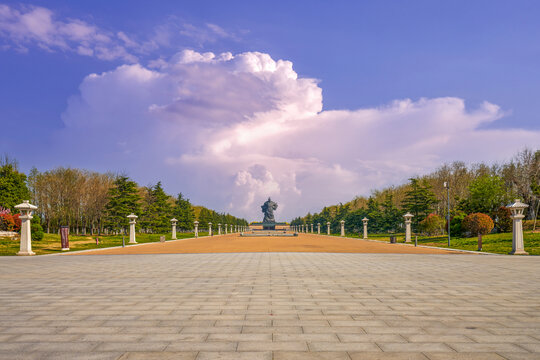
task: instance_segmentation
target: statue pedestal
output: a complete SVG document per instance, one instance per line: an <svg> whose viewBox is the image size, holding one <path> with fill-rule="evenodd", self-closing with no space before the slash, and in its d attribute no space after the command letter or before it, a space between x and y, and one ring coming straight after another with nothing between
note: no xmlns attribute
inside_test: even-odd
<svg viewBox="0 0 540 360"><path fill-rule="evenodd" d="M263 223L262 226L263 226L263 230L275 230L276 228L276 223Z"/></svg>

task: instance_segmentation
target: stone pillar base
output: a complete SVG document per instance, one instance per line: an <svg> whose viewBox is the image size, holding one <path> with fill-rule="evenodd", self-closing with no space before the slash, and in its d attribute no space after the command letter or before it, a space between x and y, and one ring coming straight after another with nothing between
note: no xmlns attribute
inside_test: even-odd
<svg viewBox="0 0 540 360"><path fill-rule="evenodd" d="M31 251L29 252L26 251L22 252L24 251L19 251L17 254L17 255L22 256L30 256L35 255L35 253Z"/></svg>
<svg viewBox="0 0 540 360"><path fill-rule="evenodd" d="M510 255L529 255L529 253L524 251L525 250L517 250L509 252Z"/></svg>
<svg viewBox="0 0 540 360"><path fill-rule="evenodd" d="M60 250L64 251L68 251L71 249L69 248L63 248Z"/></svg>

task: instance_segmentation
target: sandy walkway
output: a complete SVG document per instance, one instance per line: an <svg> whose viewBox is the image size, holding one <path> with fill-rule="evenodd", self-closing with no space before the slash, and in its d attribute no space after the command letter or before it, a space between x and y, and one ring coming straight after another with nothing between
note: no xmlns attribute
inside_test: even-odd
<svg viewBox="0 0 540 360"><path fill-rule="evenodd" d="M459 252L410 246L401 244L394 244L366 241L357 239L307 234L301 234L297 237L242 237L237 234L225 235L181 240L162 243L152 243L122 248L107 249L81 253L78 254L98 255L109 254L157 254L180 253L227 253L258 252L315 252L338 253L396 253L419 254L455 254Z"/></svg>

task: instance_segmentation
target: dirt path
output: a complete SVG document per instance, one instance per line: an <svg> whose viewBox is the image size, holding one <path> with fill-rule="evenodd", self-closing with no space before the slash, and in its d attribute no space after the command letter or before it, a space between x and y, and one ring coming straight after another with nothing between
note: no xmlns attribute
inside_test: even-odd
<svg viewBox="0 0 540 360"><path fill-rule="evenodd" d="M460 252L446 250L417 247L401 244L393 244L360 240L360 239L345 238L321 235L301 234L297 237L241 237L238 233L218 236L187 239L162 243L152 243L111 249L97 250L78 254L83 255L126 254L159 254L182 253L229 253L252 252L315 252L338 253L392 253L415 254L456 254Z"/></svg>

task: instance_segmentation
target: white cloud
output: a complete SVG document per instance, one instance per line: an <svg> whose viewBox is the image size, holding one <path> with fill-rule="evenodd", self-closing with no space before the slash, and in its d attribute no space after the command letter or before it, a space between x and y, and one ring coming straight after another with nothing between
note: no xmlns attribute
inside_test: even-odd
<svg viewBox="0 0 540 360"><path fill-rule="evenodd" d="M192 39L196 41L201 46L206 43L212 43L221 40L226 39L230 39L238 41L238 37L233 33L227 31L218 25L210 23L208 23L203 26L194 26L196 25L185 23L179 32L181 35Z"/></svg>
<svg viewBox="0 0 540 360"><path fill-rule="evenodd" d="M94 56L103 60L121 59L128 62L136 62L136 57L128 52L124 46L133 46L133 42L129 42L126 34L120 33L116 36L96 26L78 19L58 20L51 9L35 6L26 6L18 9L0 3L0 38L4 38L7 42L13 44L16 48L27 50L27 46L34 45L49 51L72 51L85 56Z"/></svg>
<svg viewBox="0 0 540 360"><path fill-rule="evenodd" d="M414 100L404 99L376 108L349 110L322 111L322 91L315 79L299 78L289 61L274 60L267 54L252 52L235 55L184 51L167 60L154 61L151 68L135 65L125 65L106 73L88 75L80 86L80 94L72 98L63 116L66 127L63 138L74 139L87 158L102 166L104 162L112 169L122 168L143 184L162 180L170 192L182 191L197 202L254 219L260 219L259 205L270 195L280 204L277 214L278 220L286 220L309 211L318 211L324 205L349 200L355 195L368 193L370 189L404 181L407 177L429 171L447 160L486 161L506 159L524 146L537 146L540 132L521 129L496 130L485 127L505 114L497 106L487 102L472 110L466 108L464 100L452 97Z"/></svg>
<svg viewBox="0 0 540 360"><path fill-rule="evenodd" d="M103 60L121 60L128 63L135 63L139 61L139 57L146 57L161 48L175 48L196 45L203 48L205 44L223 40L239 41L240 39L236 34L223 28L216 24L209 23L196 25L183 22L180 18L172 15L148 33L128 34L123 31L109 31L79 19L63 19L53 11L44 7L20 5L19 7L0 4L0 50L7 50L12 49L21 53L27 53L31 46L36 46L47 51L53 52L57 51L72 52L84 56L91 56ZM191 56L200 56L200 58L186 59L192 62L201 61L211 53L198 54L192 51Z"/></svg>

